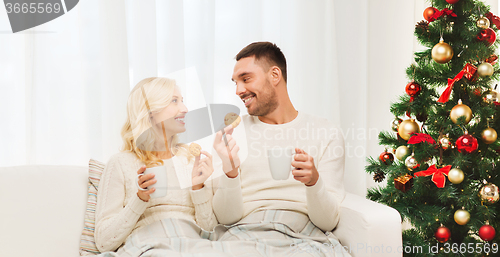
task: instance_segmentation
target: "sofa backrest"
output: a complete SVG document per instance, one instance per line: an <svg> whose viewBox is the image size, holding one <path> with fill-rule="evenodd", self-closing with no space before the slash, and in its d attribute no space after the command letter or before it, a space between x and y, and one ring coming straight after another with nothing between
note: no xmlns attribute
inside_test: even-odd
<svg viewBox="0 0 500 257"><path fill-rule="evenodd" d="M0 256L32 257L51 256L79 256L79 242L84 220L84 214L86 206L87 194L88 168L76 166L63 166L38 165L30 166L0 167Z"/></svg>

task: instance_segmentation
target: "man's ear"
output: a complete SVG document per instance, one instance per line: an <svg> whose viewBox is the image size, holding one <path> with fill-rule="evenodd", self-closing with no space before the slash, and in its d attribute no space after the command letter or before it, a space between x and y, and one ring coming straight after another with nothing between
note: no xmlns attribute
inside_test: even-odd
<svg viewBox="0 0 500 257"><path fill-rule="evenodd" d="M270 70L271 80L273 86L274 86L278 85L282 78L282 73L280 68L276 66L272 66Z"/></svg>

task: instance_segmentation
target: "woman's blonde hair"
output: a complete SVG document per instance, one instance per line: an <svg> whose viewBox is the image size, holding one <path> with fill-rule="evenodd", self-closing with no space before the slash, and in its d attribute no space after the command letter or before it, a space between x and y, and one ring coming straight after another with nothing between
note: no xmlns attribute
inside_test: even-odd
<svg viewBox="0 0 500 257"><path fill-rule="evenodd" d="M159 112L168 106L171 102L174 91L177 86L175 80L157 77L142 79L132 90L129 96L127 104L127 119L121 130L121 134L124 144L121 151L134 153L147 167L158 165L163 165L163 160L154 154L155 144L158 144L158 137L151 125L150 113ZM169 145L171 153L178 156L180 155L186 157L189 162L193 156L189 153L188 146L178 142L178 136L174 135ZM138 138L141 138L138 146Z"/></svg>

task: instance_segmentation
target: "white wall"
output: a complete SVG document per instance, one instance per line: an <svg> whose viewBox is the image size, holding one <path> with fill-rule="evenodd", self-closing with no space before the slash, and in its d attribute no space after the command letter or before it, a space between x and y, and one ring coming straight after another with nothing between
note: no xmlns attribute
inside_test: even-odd
<svg viewBox="0 0 500 257"><path fill-rule="evenodd" d="M405 94L405 86L409 82L406 76L406 69L413 61L413 54L416 42L413 35L416 22L423 19L422 15L423 9L416 7L419 1L379 0L369 0L368 27L368 37L367 46L368 50L367 91L368 96L366 122L368 130L391 131L390 122L395 118L390 112L390 107L391 103L397 101L399 95ZM384 150L383 146L378 145L378 136L374 133L370 133L367 143L367 155L377 158ZM374 182L371 176L367 176L366 180L368 187L378 184Z"/></svg>

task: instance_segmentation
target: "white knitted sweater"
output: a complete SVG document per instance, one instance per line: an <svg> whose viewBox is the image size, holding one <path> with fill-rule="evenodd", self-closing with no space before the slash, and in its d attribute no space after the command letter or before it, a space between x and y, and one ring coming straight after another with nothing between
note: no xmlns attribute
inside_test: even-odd
<svg viewBox="0 0 500 257"><path fill-rule="evenodd" d="M219 188L216 192L214 198L214 211L220 223L225 224L233 224L251 213L268 209L288 210L306 214L316 226L325 231L330 231L335 228L339 220L340 205L345 195L343 183L345 156L344 141L342 132L325 119L299 112L298 116L289 123L277 125L263 123L256 116L242 115L242 125L238 126L233 133L233 137L240 148L239 156L244 159L240 167L240 173L237 177L232 179L223 174L214 182L214 186ZM307 186L290 176L288 180L273 180L270 173L266 149L275 147L288 148L301 148L314 158L314 163L320 175L319 179L314 186Z"/></svg>
<svg viewBox="0 0 500 257"><path fill-rule="evenodd" d="M97 196L95 238L97 247L101 252L108 251L113 251L120 247L135 230L159 220L166 218L178 218L192 221L196 223L202 228L209 231L217 225L217 220L213 212L212 205L213 191L210 179L203 189L193 191L189 188L180 188L179 178L191 178L192 162L188 165L186 158L176 156L168 160L164 160L164 164L167 168L168 190L167 195L161 198L151 199L147 202L142 201L137 195L137 170L144 164L133 153L122 152L112 156L106 166L101 179Z"/></svg>

